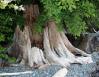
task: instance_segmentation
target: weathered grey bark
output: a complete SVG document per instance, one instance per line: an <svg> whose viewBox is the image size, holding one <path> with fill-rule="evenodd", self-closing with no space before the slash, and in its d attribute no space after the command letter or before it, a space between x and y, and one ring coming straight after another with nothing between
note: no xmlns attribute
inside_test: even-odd
<svg viewBox="0 0 99 77"><path fill-rule="evenodd" d="M29 37L28 26L25 26L24 31L23 29L23 33L19 28L20 27L17 27L14 35L14 38L12 46L8 49L8 54L12 55L14 56L15 55L17 56L15 57L19 60L16 61L22 60L21 61L20 63L25 65L29 65L30 67L38 65L37 66L44 64L45 62L46 64L42 50L38 49L40 48L33 47L32 49L30 39ZM14 53L14 55L13 55L13 53Z"/></svg>
<svg viewBox="0 0 99 77"><path fill-rule="evenodd" d="M45 56L49 63L51 64L55 63L58 64L62 64L60 65L65 66L69 65L68 61L70 60L65 61L67 60L62 60L60 57L59 59L58 55L54 52L55 51L50 48L50 44L48 34L48 28L46 28L44 32L44 48Z"/></svg>
<svg viewBox="0 0 99 77"><path fill-rule="evenodd" d="M51 21L47 23L44 33L44 50L46 54L46 55L50 55L51 58L53 59L51 55L54 54L53 55L62 59L65 59L63 60L61 61L63 62L67 62L65 61L66 57L67 59L70 63L69 59L73 59L71 61L72 63L72 61L75 57L65 46L62 40L58 31L57 30L55 23L52 21ZM57 60L60 61L62 60ZM55 57L54 58L55 60Z"/></svg>
<svg viewBox="0 0 99 77"><path fill-rule="evenodd" d="M44 30L43 41L44 52L40 49L36 47L31 47L31 43L30 39L28 26L25 26L24 30L22 31L17 27L15 32L14 37L13 43L11 47L10 49L9 47L9 53L8 51L9 55L11 52L15 52L16 56L18 60L17 61L21 60L21 62L20 63L25 65L29 65L31 67L40 66L46 64L58 64L64 67L66 67L70 65L70 63L79 63L83 64L84 63L89 63L93 61L91 60L90 56L88 57L77 57L72 53L72 49L73 50L77 51L78 54L79 52L84 56L88 56L87 54L80 50L74 47L69 41L63 32L61 32L61 33L57 31L56 25L54 21L49 21L46 26Z"/></svg>
<svg viewBox="0 0 99 77"><path fill-rule="evenodd" d="M41 49L37 48L38 47L33 47L31 51L30 51L28 56L29 58L28 57L29 62L29 66L32 67L38 67L43 65L47 63L47 62L44 57L44 55Z"/></svg>
<svg viewBox="0 0 99 77"><path fill-rule="evenodd" d="M64 32L61 32L61 33L57 31L57 29L54 21L49 21L46 26L45 30L44 31L44 51L46 54L46 59L47 57L50 62L51 62L53 59L56 64L57 62L62 64L62 65L66 66L66 63L65 62L69 63L67 64L72 63L83 63L84 61L82 56L82 60L81 58L76 58L74 54L70 52L74 52L79 53L84 56L90 56L83 51L79 49L74 47L69 41L65 35ZM61 59L59 61L57 58L57 57ZM91 61L90 57L89 59L89 63ZM78 60L79 59L81 60Z"/></svg>
<svg viewBox="0 0 99 77"><path fill-rule="evenodd" d="M69 50L70 51L75 54L79 54L78 53L82 55L83 56L90 56L88 54L81 50L73 46L70 42L66 36L64 32L62 32L60 33L63 41L65 45Z"/></svg>

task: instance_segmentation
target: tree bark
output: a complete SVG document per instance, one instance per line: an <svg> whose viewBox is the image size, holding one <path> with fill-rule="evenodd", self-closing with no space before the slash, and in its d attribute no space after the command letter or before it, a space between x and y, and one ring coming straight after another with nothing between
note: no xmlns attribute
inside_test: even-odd
<svg viewBox="0 0 99 77"><path fill-rule="evenodd" d="M40 66L46 64L58 64L64 67L66 67L70 65L70 63L82 63L87 62L82 59L81 58L79 62L79 58L76 58L75 53L79 53L83 56L90 56L83 51L77 48L76 48L71 44L63 31L62 32L58 32L57 29L55 22L55 21L51 20L53 21L48 21L46 25L45 24L44 32L40 34L36 33L35 32L35 25L32 26L32 25L35 21L39 13L38 8L38 6L36 5L31 5L33 4L25 6L26 8L26 10L24 16L26 20L25 26L22 32L18 26L15 31L14 38L12 46L8 49L9 52L7 53L12 54L13 51L15 56L18 60L16 61L20 61L21 64L28 65L31 67ZM90 59L89 62L91 61Z"/></svg>
<svg viewBox="0 0 99 77"><path fill-rule="evenodd" d="M58 32L56 26L55 22L53 21L49 21L46 25L45 30L44 28L43 43L44 51L36 47L31 47L31 43L29 35L29 31L28 26L25 26L24 30L22 31L18 28L20 27L17 27L14 35L14 40L12 46L9 50L10 52L14 50L12 49L16 50L13 52L18 52L17 57L18 60L17 61L21 60L21 62L20 63L25 65L29 65L31 67L36 67L46 64L58 64L64 67L66 67L70 65L70 63L81 63L83 64L87 60L91 60L89 62L92 60L90 58L86 58L86 59L85 61L85 58L76 58L76 56L72 53L71 53L70 49L74 49L73 48L75 49L73 50L78 49L73 46L72 45L67 38L64 34L63 32ZM71 45L71 46L72 47L68 48L69 46L67 45ZM81 53L82 55L82 52L80 49ZM63 37L64 35L64 39ZM68 43L70 44L67 44Z"/></svg>
<svg viewBox="0 0 99 77"><path fill-rule="evenodd" d="M43 44L43 40L42 35L44 34L36 32L36 28L35 24L36 20L39 15L39 8L37 4L31 4L29 5L24 5L26 10L24 11L25 25L26 26L30 27L29 28L29 34L32 47L33 46L35 46L39 48L42 48Z"/></svg>

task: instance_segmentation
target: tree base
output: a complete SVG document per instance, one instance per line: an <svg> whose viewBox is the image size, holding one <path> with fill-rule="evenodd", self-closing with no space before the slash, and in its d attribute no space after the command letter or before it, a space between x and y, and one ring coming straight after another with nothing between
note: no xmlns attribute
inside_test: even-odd
<svg viewBox="0 0 99 77"><path fill-rule="evenodd" d="M44 31L43 40L43 48L41 48L45 50L42 50L36 47L32 47L31 44L30 38L29 35L29 31L28 26L25 26L24 31L23 29L23 33L19 28L20 27L17 27L14 35L14 40L12 45L9 49L8 53L11 54L13 51L13 49L18 60L16 61L21 61L20 63L25 65L29 65L31 67L40 66L46 64L58 64L64 67L66 67L70 65L72 63L79 63L83 64L84 63L88 63L92 62L91 57L83 51L79 49L74 47L69 41L67 37L66 37L64 32L58 32L54 21L49 21L45 27ZM83 56L87 56L85 57L81 57L77 58L74 53L78 53L82 55Z"/></svg>

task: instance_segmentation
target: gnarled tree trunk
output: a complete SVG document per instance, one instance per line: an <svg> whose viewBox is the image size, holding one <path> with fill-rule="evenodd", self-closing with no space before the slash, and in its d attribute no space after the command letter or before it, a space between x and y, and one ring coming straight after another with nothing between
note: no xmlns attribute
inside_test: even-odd
<svg viewBox="0 0 99 77"><path fill-rule="evenodd" d="M22 31L18 28L20 27L17 27L14 35L14 40L12 46L9 50L9 52L13 51L14 48L14 52L18 52L17 57L18 61L21 60L20 64L21 63L22 64L29 65L31 67L39 66L45 64L53 64L53 63L61 65L65 67L66 67L71 63L82 63L83 60L84 63L84 60L82 59L86 59L85 58L81 59L76 58L76 56L72 53L71 49L74 49L77 53L78 50L78 53L81 52L81 54L86 56L87 54L80 50L76 48L73 46L72 45L67 38L64 33L65 32L58 32L56 28L56 25L54 21L49 21L46 26L44 30L44 34L42 38L43 38L43 46L44 50L42 50L36 47L32 47L31 44L29 33L28 25L27 27L26 25L23 31ZM89 62L92 60L90 59L89 59L90 61ZM77 51L75 50L77 49ZM68 43L70 44L67 44ZM87 59L88 61L88 58Z"/></svg>
<svg viewBox="0 0 99 77"><path fill-rule="evenodd" d="M87 62L82 59L78 60L80 59L76 58L75 53L79 53L83 56L90 56L83 51L79 49L74 47L69 41L67 37L65 35L64 31L60 32L57 31L57 28L55 23L52 19L52 21L48 21L46 25L45 24L44 32L40 34L36 33L35 35L35 28L34 24L32 27L32 25L34 21L33 15L34 16L36 20L36 18L38 15L38 10L36 9L34 10L33 8L37 8L37 4L36 6L32 5L28 6L26 6L26 11L25 13L26 23L23 31L20 30L19 27L17 27L14 35L14 40L12 45L9 49L8 52L10 55L13 51L14 52L17 59L19 59L16 61L20 61L21 64L29 65L30 67L41 66L39 65L49 64L53 64L53 63L61 65L65 67L66 67L71 63L78 63ZM90 58L88 62L91 62L91 60ZM36 13L37 15L35 15Z"/></svg>

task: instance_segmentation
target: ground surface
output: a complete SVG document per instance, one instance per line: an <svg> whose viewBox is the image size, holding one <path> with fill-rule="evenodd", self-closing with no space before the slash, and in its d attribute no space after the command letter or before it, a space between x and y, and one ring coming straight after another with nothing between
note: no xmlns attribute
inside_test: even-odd
<svg viewBox="0 0 99 77"><path fill-rule="evenodd" d="M24 66L22 66L8 67L0 68L0 77L52 77L55 73L61 69L62 69L62 67L58 65L51 65L49 66L44 68L37 70L39 69L32 69L28 67ZM65 77L99 77L99 53L93 53L92 56L94 63L88 64L82 64L84 65L76 64L71 64L71 65L68 69L67 67L68 71ZM15 73L18 75L6 75L8 76L5 75L1 76L2 74L6 74L5 73L11 74ZM22 74L19 74L20 73ZM24 73L26 74L23 74Z"/></svg>

